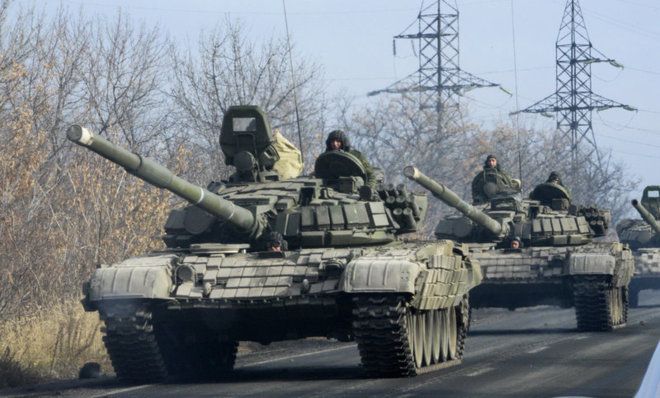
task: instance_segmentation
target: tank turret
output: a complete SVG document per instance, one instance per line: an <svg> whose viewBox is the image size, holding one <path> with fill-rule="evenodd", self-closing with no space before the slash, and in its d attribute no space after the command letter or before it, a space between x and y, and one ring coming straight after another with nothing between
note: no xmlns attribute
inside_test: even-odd
<svg viewBox="0 0 660 398"><path fill-rule="evenodd" d="M656 234L660 235L660 225L655 218L644 205L635 199L633 199L631 203L632 203L633 207L637 210L644 221L649 224Z"/></svg>
<svg viewBox="0 0 660 398"><path fill-rule="evenodd" d="M660 248L660 222L657 221L660 217L660 186L656 185L646 186L643 192L641 200L632 200L631 203L640 215L642 219L623 219L617 224L616 229L618 235L621 241L627 243L634 249L643 249ZM655 272L660 272L660 260L653 260L659 263Z"/></svg>
<svg viewBox="0 0 660 398"><path fill-rule="evenodd" d="M468 243L492 243L506 248L515 237L525 246L551 245L556 246L567 246L582 245L590 242L593 236L599 236L607 230L607 224L603 220L608 212L590 208L580 208L570 205L566 189L556 184L548 183L541 184L533 190L530 199L522 199L517 191L509 195L501 195L491 198L489 202L473 206L464 201L445 186L431 179L412 166L408 166L403 172L406 176L428 189L434 196L459 212L459 215L449 215L438 223L435 233L438 238L453 239Z"/></svg>
<svg viewBox="0 0 660 398"><path fill-rule="evenodd" d="M365 185L366 175L362 163L354 156L341 150L322 153L315 162L314 177L300 177L282 181L273 169L279 158L267 118L259 108L254 106L230 107L223 120L220 142L227 164L235 167L236 171L227 181L211 183L206 189L181 178L153 160L131 152L78 125L70 126L66 136L72 141L123 167L130 173L159 188L166 189L191 203L189 207L172 209L166 223L164 239L167 246L184 248L197 243L249 244L252 250L259 250L265 243L261 240L265 233L274 232L281 234L291 248L307 247L352 246L371 244L383 244L394 241L398 235L415 231L419 222L425 217L427 204L426 195L381 186L378 190Z"/></svg>
<svg viewBox="0 0 660 398"><path fill-rule="evenodd" d="M635 275L631 282L629 298L631 306L636 307L639 303L639 292L643 290L660 290L660 223L658 219L660 215L660 186L654 185L645 187L640 201L632 200L631 202L640 215L642 219L623 219L616 226L617 233L621 241L627 243L634 250L635 262Z"/></svg>

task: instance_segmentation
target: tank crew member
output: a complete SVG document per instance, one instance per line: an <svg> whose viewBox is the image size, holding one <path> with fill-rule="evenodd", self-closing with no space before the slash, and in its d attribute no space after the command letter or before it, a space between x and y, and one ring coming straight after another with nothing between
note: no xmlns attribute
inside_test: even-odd
<svg viewBox="0 0 660 398"><path fill-rule="evenodd" d="M512 249L520 249L522 245L520 237L516 236L511 240L510 247Z"/></svg>
<svg viewBox="0 0 660 398"><path fill-rule="evenodd" d="M284 239L282 235L278 232L273 231L267 234L265 240L266 250L270 252L281 252L287 249L287 243Z"/></svg>
<svg viewBox="0 0 660 398"><path fill-rule="evenodd" d="M488 155L484 163L483 170L474 177L472 183L472 196L474 204L488 203L489 197L484 191L484 186L489 182L497 184L498 188L506 190L512 190L519 191L519 185L514 183L510 176L501 169L495 156L491 154L492 155Z"/></svg>
<svg viewBox="0 0 660 398"><path fill-rule="evenodd" d="M348 135L343 130L334 130L328 134L326 141L326 152L333 151L344 151L354 156L361 162L366 174L366 179L365 184L375 189L376 179L374 175L374 169L363 154L359 151L356 150L351 147Z"/></svg>
<svg viewBox="0 0 660 398"><path fill-rule="evenodd" d="M559 173L555 171L552 171L546 181L546 183L552 183L560 186L563 187L566 192L568 196L569 201L570 200L571 194L569 188L564 185L562 181Z"/></svg>

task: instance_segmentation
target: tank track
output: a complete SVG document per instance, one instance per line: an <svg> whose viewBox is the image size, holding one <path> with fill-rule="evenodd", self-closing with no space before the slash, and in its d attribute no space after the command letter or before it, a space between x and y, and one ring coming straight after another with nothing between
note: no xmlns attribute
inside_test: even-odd
<svg viewBox="0 0 660 398"><path fill-rule="evenodd" d="M233 368L235 362L238 344L234 341L220 341L214 332L198 322L187 324L184 328L180 325L154 322L152 312L143 307L130 304L113 304L101 308L101 316L106 325L103 340L118 378L130 382L148 382L159 381L171 376L188 380L201 380L220 378Z"/></svg>
<svg viewBox="0 0 660 398"><path fill-rule="evenodd" d="M462 360L464 351L465 343L470 326L471 319L472 309L469 304L469 298L467 294L466 294L458 307L455 308L456 314L456 318L458 322L457 345L457 358Z"/></svg>
<svg viewBox="0 0 660 398"><path fill-rule="evenodd" d="M623 324L627 324L630 305L630 291L629 287L622 287L622 298L623 310L623 314L622 318Z"/></svg>
<svg viewBox="0 0 660 398"><path fill-rule="evenodd" d="M443 358L439 363L423 366L417 366L411 345L411 338L406 318L411 308L406 305L406 299L402 296L361 296L354 298L353 321L354 334L365 370L371 375L389 377L407 377L459 364L461 360L465 337L467 333L467 327L458 327L456 335L456 352L452 358Z"/></svg>
<svg viewBox="0 0 660 398"><path fill-rule="evenodd" d="M113 305L102 308L100 312L106 326L103 339L117 377L127 382L149 382L162 380L168 376L167 367L154 334L151 322L151 313L133 305Z"/></svg>
<svg viewBox="0 0 660 398"><path fill-rule="evenodd" d="M573 294L578 331L610 331L615 328L624 326L627 319L627 309L628 305L627 292L622 288L617 288L611 285L607 277L601 276L580 276L573 279Z"/></svg>

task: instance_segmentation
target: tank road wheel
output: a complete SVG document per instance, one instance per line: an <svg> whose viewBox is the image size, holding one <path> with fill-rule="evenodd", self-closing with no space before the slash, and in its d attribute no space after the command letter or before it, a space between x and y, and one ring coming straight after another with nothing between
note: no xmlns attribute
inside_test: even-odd
<svg viewBox="0 0 660 398"><path fill-rule="evenodd" d="M417 311L409 306L404 296L365 296L354 297L353 322L353 329L364 368L370 373L379 376L397 377L410 376L459 363L458 359L462 353L462 346L458 337L461 333L455 309Z"/></svg>
<svg viewBox="0 0 660 398"><path fill-rule="evenodd" d="M447 358L442 356L445 344L444 340L448 336L444 333L435 333L432 331L442 330L443 324L442 317L438 311L430 311L431 316L430 317L432 321L430 326L431 344L431 363L438 363L443 362Z"/></svg>
<svg viewBox="0 0 660 398"><path fill-rule="evenodd" d="M100 315L105 323L105 335L103 339L114 369L118 378L131 382L148 382L161 380L166 378L168 374L164 359L153 331L153 326L151 322L152 314L145 307L132 304L111 304L100 307Z"/></svg>
<svg viewBox="0 0 660 398"><path fill-rule="evenodd" d="M424 323L424 335L425 337L423 347L423 366L429 366L433 364L432 349L433 351L434 341L437 339L434 337L433 320L435 317L435 311L426 311L423 315L418 318L423 319Z"/></svg>
<svg viewBox="0 0 660 398"><path fill-rule="evenodd" d="M456 312L452 309L447 309L441 312L446 313L447 320L445 332L449 335L448 342L449 343L447 352L449 360L458 359L457 352L458 352L457 329Z"/></svg>
<svg viewBox="0 0 660 398"><path fill-rule="evenodd" d="M573 294L575 306L577 325L579 331L609 331L617 327L625 325L627 318L627 293L623 287L613 287L608 276L580 276L573 279Z"/></svg>

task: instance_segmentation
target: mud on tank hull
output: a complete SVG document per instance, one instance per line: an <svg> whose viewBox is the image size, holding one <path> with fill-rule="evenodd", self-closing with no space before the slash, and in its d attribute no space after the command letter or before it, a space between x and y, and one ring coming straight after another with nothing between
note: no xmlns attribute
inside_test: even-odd
<svg viewBox="0 0 660 398"><path fill-rule="evenodd" d="M186 253L165 252L126 260L114 265L97 269L85 291L84 304L87 310L98 310L106 325L105 343L119 378L138 381L159 380L168 376L199 377L206 378L220 376L233 367L238 341L256 341L260 343L317 336L333 337L344 341L356 340L366 371L381 376L409 376L426 371L459 363L469 322L468 291L482 279L479 267L463 254L464 247L456 247L450 242L403 243L380 247L341 249L305 249L282 253L246 253L237 247L229 248L225 245L201 245ZM426 328L427 333L414 333L422 328Z"/></svg>
<svg viewBox="0 0 660 398"><path fill-rule="evenodd" d="M628 288L634 269L632 253L626 246L619 243L595 242L581 246L567 247L534 247L517 250L496 249L490 244L470 244L472 256L480 262L484 278L481 284L470 292L470 303L474 308L485 307L498 307L512 309L540 305L556 305L566 308L575 307L578 331L608 331L625 324L627 320L628 297L629 293Z"/></svg>

